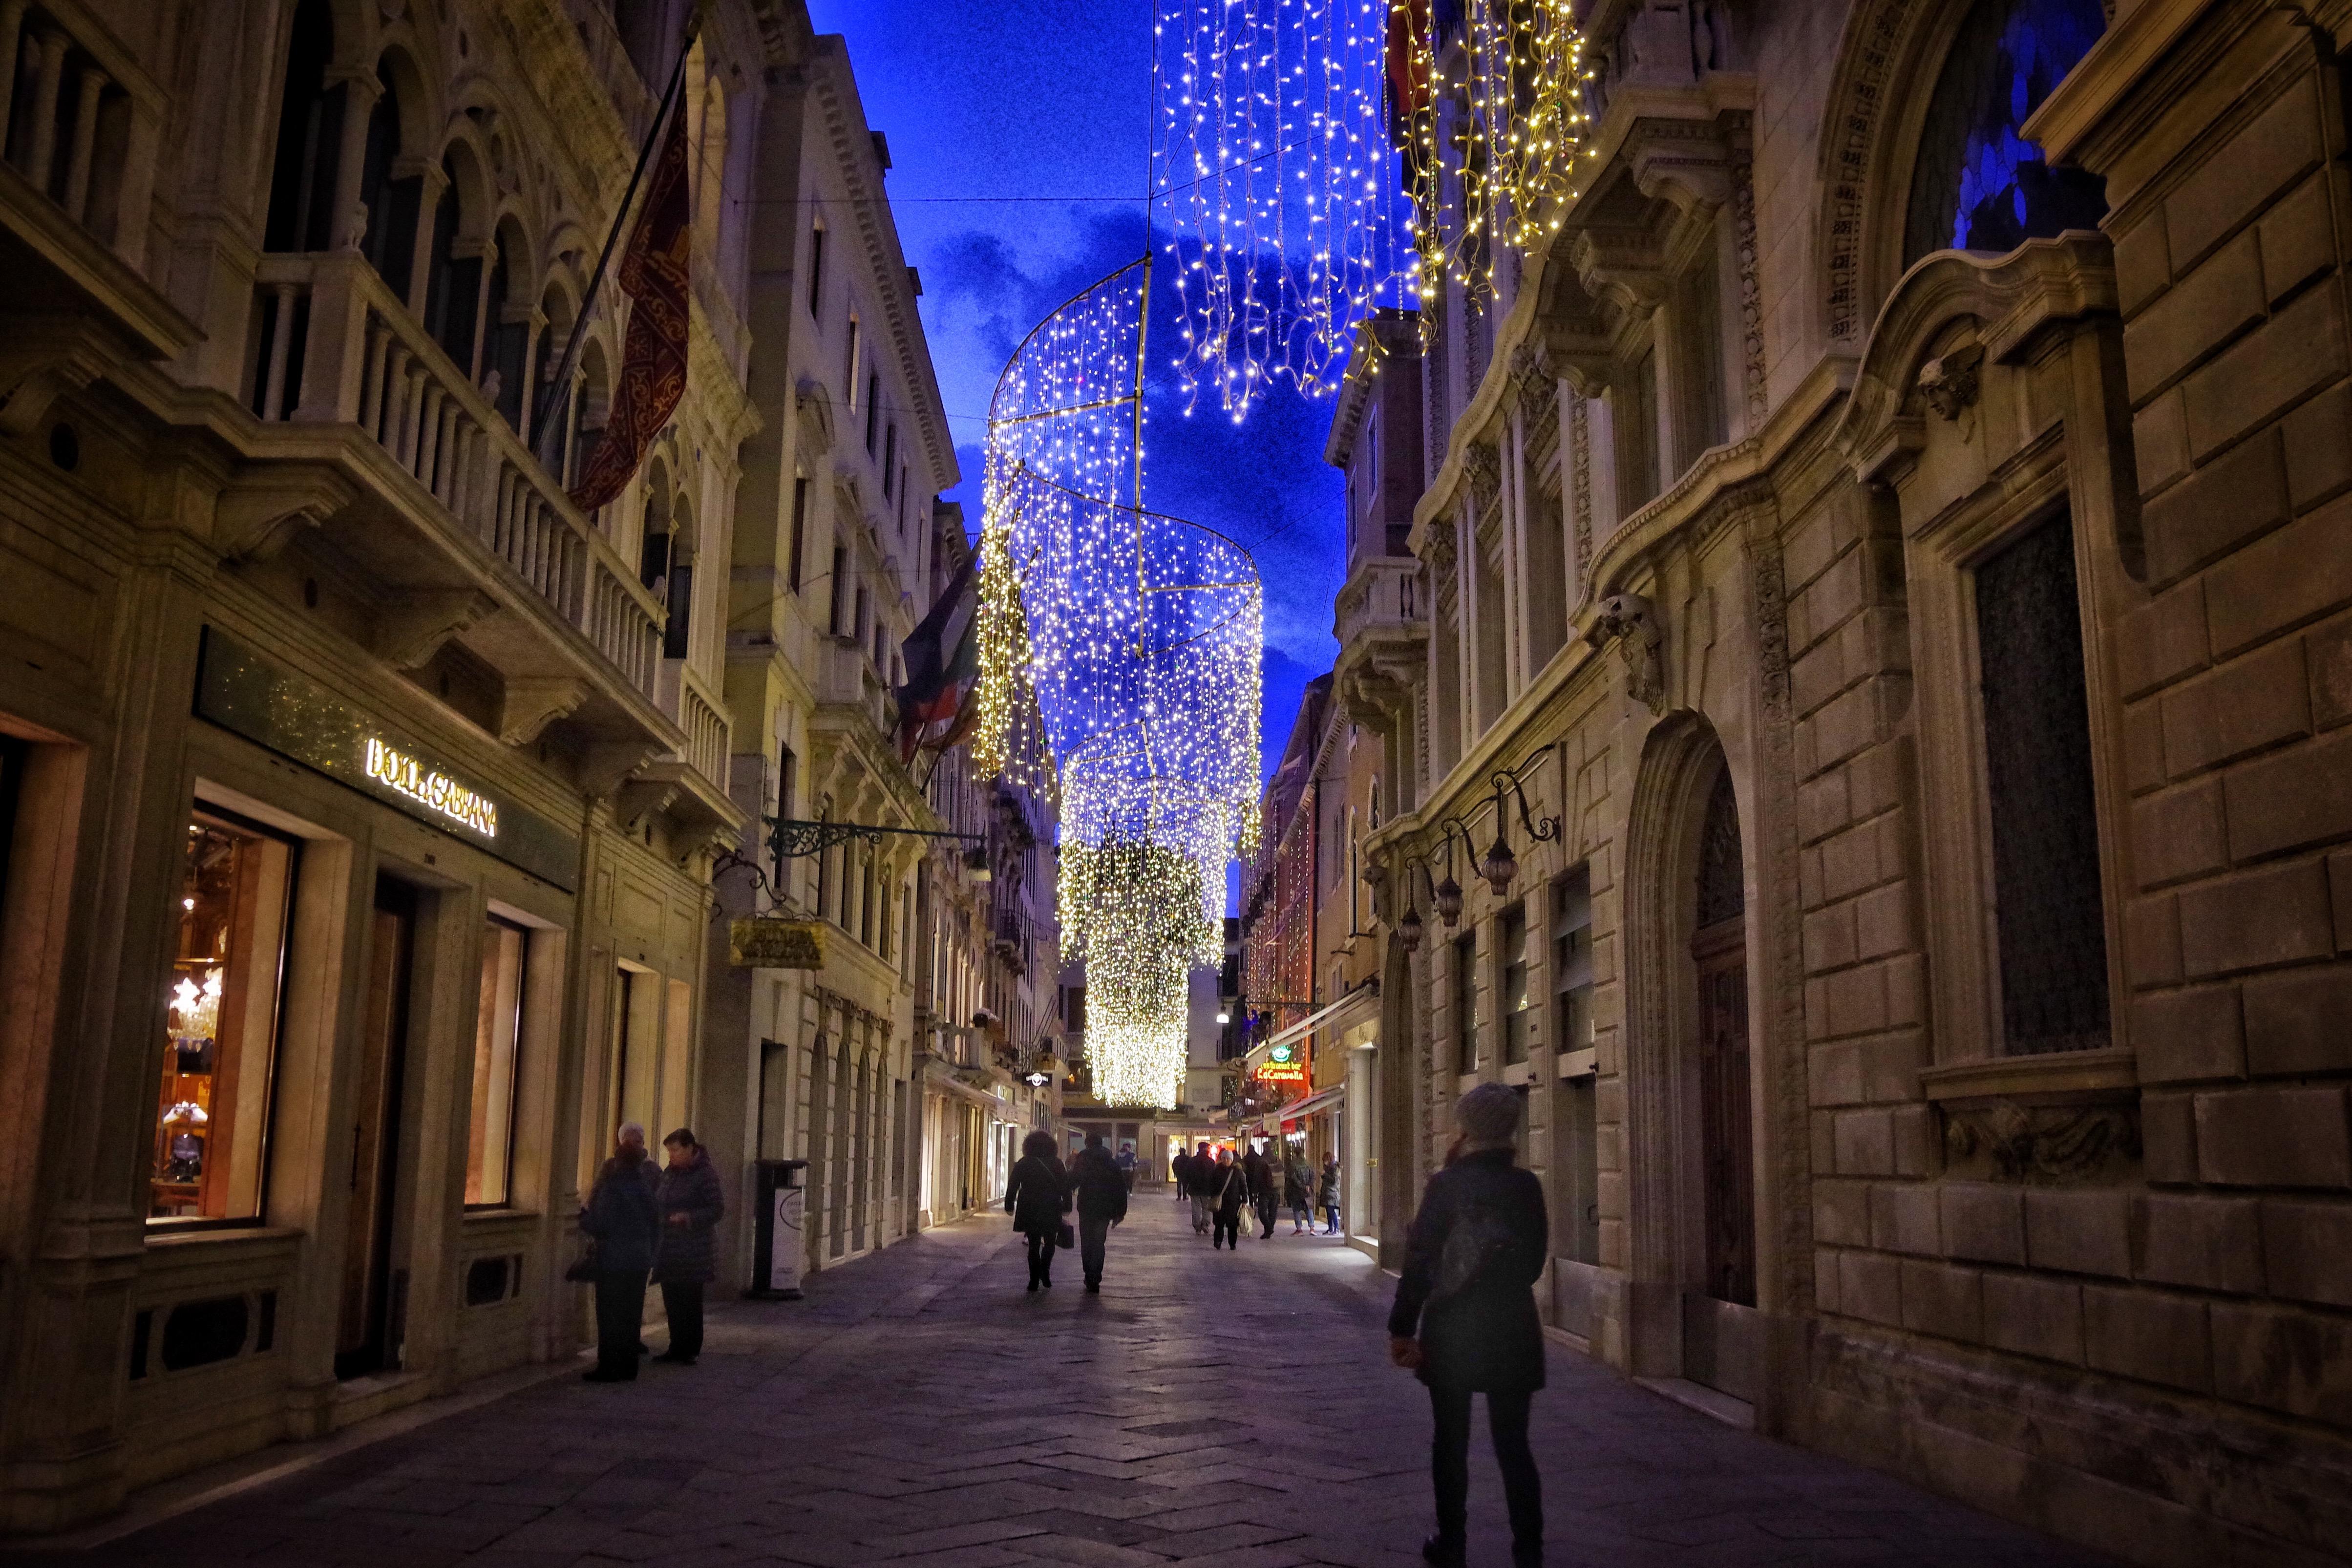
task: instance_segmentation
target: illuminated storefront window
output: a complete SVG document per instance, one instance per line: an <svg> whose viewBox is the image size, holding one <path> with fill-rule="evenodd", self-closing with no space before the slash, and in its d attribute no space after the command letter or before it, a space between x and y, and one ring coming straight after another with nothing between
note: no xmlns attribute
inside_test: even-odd
<svg viewBox="0 0 2352 1568"><path fill-rule="evenodd" d="M467 1163L464 1202L469 1206L497 1206L509 1204L517 1078L527 942L523 930L493 918L486 932L473 1064Z"/></svg>
<svg viewBox="0 0 2352 1568"><path fill-rule="evenodd" d="M158 1219L247 1219L259 1217L294 852L290 842L210 814L197 814L188 826L176 950L167 983L167 1016L151 1181L151 1217Z"/></svg>

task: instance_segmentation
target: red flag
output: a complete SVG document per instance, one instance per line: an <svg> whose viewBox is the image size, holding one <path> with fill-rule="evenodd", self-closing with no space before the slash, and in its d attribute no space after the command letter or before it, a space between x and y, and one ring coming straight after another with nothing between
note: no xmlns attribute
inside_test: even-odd
<svg viewBox="0 0 2352 1568"><path fill-rule="evenodd" d="M1397 0L1390 11L1386 67L1393 107L1399 116L1409 119L1429 109L1431 97L1428 65L1415 44L1424 41L1433 53L1436 45L1430 36L1429 0Z"/></svg>
<svg viewBox="0 0 2352 1568"><path fill-rule="evenodd" d="M674 110L664 145L651 173L642 214L620 265L618 283L635 302L626 331L621 375L606 426L571 500L589 512L613 500L629 484L651 443L674 415L687 379L689 295L690 219L685 115Z"/></svg>

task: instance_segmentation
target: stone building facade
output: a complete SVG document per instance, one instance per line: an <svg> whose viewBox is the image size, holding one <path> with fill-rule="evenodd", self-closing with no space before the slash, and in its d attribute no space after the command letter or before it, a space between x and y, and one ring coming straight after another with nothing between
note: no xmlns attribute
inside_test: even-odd
<svg viewBox="0 0 2352 1568"><path fill-rule="evenodd" d="M747 395L747 156L767 89L772 7L541 0L231 5L8 0L0 15L0 1100L8 1127L0 1194L0 1530L41 1531L106 1511L131 1488L286 1437L317 1437L498 1368L571 1354L583 1330L580 1293L562 1283L581 1193L623 1119L660 1130L697 1118L711 847L745 819L731 799L721 630L741 444L761 417ZM694 268L688 393L625 493L590 516L567 498L611 411L623 306L608 281L564 381L563 352L662 91L677 77L688 121Z"/></svg>
<svg viewBox="0 0 2352 1568"><path fill-rule="evenodd" d="M1604 1362L1720 1417L1843 1453L2140 1563L2341 1561L2352 1421L2352 1047L2339 1001L2350 985L2352 536L2347 536L2346 108L2336 53L2352 13L2224 1L1881 0L1776 5L1593 0L1590 153L1556 234L1496 258L1493 286L1424 300L1435 331L1421 367L1427 478L1412 516L1426 650L1339 689L1391 739L1399 811L1369 837L1386 945L1382 1035L1400 1136L1387 1178L1409 1193L1442 1153L1450 1101L1485 1079L1525 1086L1528 1152L1552 1200L1551 1317ZM1457 150L1459 54L1441 58L1438 144ZM1435 198L1458 214L1458 168Z"/></svg>
<svg viewBox="0 0 2352 1568"><path fill-rule="evenodd" d="M726 692L738 744L732 781L745 825L735 847L749 868L719 877L719 894L736 915L764 907L822 922L825 962L813 970L733 970L715 952L711 985L726 998L727 1017L706 1042L721 1164L746 1173L754 1158L805 1160L807 1267L822 1269L914 1233L918 1212L918 878L926 839L892 833L836 837L817 853L772 858L766 824L772 817L932 832L945 829L898 748L893 691L905 677L900 643L930 607L943 548L962 552L961 522L934 501L959 474L915 300L919 286L901 250L887 198L887 143L866 124L842 37L814 35L799 7L781 7L768 32L767 106L758 123L744 221L752 263L744 321L757 345L748 387L761 426L745 447L726 631ZM750 1267L753 1218L741 1212L734 1266Z"/></svg>

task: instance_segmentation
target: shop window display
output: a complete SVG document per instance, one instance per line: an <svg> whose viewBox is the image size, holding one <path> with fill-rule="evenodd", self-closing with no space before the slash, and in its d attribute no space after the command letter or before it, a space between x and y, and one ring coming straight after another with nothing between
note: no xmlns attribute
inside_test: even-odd
<svg viewBox="0 0 2352 1568"><path fill-rule="evenodd" d="M513 1124L527 940L521 929L494 919L488 922L485 942L472 1077L469 1143L464 1203L470 1206L501 1206L510 1202Z"/></svg>
<svg viewBox="0 0 2352 1568"><path fill-rule="evenodd" d="M167 984L167 1037L163 1053L151 1186L152 1219L235 1220L259 1217L294 849L285 839L209 814L197 814L188 826L176 948Z"/></svg>

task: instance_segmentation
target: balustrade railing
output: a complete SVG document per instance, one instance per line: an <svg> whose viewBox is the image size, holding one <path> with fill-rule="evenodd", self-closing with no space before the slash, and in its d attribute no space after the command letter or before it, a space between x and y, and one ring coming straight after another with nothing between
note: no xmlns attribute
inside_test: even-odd
<svg viewBox="0 0 2352 1568"><path fill-rule="evenodd" d="M1419 600L1419 562L1410 559L1375 559L1360 562L1336 601L1335 634L1343 646L1362 631L1387 628L1418 621L1421 617Z"/></svg>
<svg viewBox="0 0 2352 1568"><path fill-rule="evenodd" d="M67 216L135 267L142 259L160 120L152 87L97 28L85 37L52 10L20 0L0 0L0 157L64 210Z"/></svg>
<svg viewBox="0 0 2352 1568"><path fill-rule="evenodd" d="M464 376L362 258L353 253L264 257L257 271L260 335L248 403L264 422L356 425L446 513L460 532L491 553L562 619L577 629L633 688L654 699L665 612L610 543L578 510L486 396ZM723 784L724 731L719 771L710 775Z"/></svg>
<svg viewBox="0 0 2352 1568"><path fill-rule="evenodd" d="M684 758L724 794L728 790L731 725L721 705L708 692L692 671L680 665L677 710L674 716L688 736Z"/></svg>

